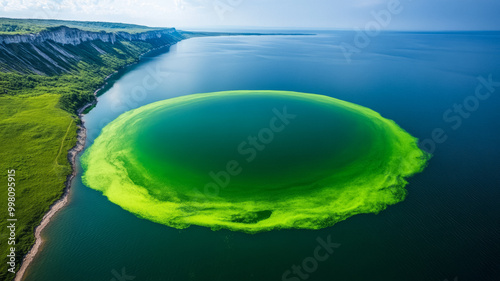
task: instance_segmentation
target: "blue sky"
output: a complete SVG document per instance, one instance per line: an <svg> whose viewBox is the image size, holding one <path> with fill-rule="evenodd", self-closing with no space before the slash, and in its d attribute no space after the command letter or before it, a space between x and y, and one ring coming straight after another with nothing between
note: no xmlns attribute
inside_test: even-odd
<svg viewBox="0 0 500 281"><path fill-rule="evenodd" d="M126 22L154 26L197 27L215 28L220 27L291 27L341 29L363 28L375 18L374 14L386 14L389 6L397 7L398 14L390 12L390 19L384 28L391 30L500 30L500 0L350 0L179 0L0 0L0 17L49 18L79 20Z"/></svg>

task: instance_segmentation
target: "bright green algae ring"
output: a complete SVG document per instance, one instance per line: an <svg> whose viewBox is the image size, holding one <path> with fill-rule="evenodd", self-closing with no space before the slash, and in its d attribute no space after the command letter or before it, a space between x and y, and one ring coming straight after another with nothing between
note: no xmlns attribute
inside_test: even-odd
<svg viewBox="0 0 500 281"><path fill-rule="evenodd" d="M423 170L430 156L418 148L417 140L391 120L383 118L374 110L326 96L282 91L230 91L185 96L159 101L125 113L105 127L100 135L82 157L84 171L83 180L86 185L103 193L109 200L140 217L177 228L199 225L217 229L223 228L251 233L275 229L294 228L317 229L329 226L356 214L377 213L390 205L404 200L406 195L405 178Z"/></svg>

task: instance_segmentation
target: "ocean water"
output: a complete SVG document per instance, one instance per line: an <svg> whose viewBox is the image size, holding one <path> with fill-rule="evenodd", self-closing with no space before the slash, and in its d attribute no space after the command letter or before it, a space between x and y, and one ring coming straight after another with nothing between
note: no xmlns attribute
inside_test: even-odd
<svg viewBox="0 0 500 281"><path fill-rule="evenodd" d="M158 100L196 93L230 90L286 90L326 95L368 107L393 120L412 135L421 139L421 146L434 154L425 171L410 178L407 199L377 214L358 215L323 230L291 230L271 231L253 235L225 230L213 231L207 228L194 226L180 230L141 219L113 204L98 192L83 185L81 181L81 166L72 187L69 204L56 215L43 234L46 243L26 274L28 280L373 280L497 280L500 273L500 148L500 84L500 32L465 32L461 33L383 32L347 60L339 44L355 45L353 32L314 32L314 36L247 36L196 38L183 41L172 47L168 53L146 58L139 64L130 68L100 97L97 106L84 119L88 132L87 147L91 144L104 126L124 112Z"/></svg>

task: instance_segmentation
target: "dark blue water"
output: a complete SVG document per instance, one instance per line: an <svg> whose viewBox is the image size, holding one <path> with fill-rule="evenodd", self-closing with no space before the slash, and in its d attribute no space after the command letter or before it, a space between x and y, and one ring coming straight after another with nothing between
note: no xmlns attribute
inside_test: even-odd
<svg viewBox="0 0 500 281"><path fill-rule="evenodd" d="M395 121L410 133L423 140L422 145L435 154L426 170L410 179L409 194L406 200L378 214L358 215L327 229L275 231L252 235L224 230L214 232L201 226L178 230L140 219L111 203L99 193L84 186L78 176L72 186L69 205L56 216L43 234L46 241L28 273L27 280L294 280L454 280L498 280L500 275L500 85L496 83L481 83L479 77L500 81L500 33L382 33L347 61L339 45L343 42L354 45L352 32L322 32L314 36L219 37L190 39L179 43L164 55L146 58L122 77L100 98L97 107L84 118L88 129L88 146L95 139L104 125L126 111L151 102L182 95L213 91L251 89L285 90L323 94L368 107ZM314 254L320 241L339 243L327 251L319 247L322 262Z"/></svg>

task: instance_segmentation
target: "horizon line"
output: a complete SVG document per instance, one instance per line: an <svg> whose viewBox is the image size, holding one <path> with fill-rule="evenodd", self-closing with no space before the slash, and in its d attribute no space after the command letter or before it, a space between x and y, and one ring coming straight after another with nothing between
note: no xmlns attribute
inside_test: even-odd
<svg viewBox="0 0 500 281"><path fill-rule="evenodd" d="M89 20L59 19L51 18L52 19L34 18L16 18L0 16L0 19L27 20L56 21L63 21L103 23L109 23L133 25L151 28L175 28L180 30L189 31L188 29L238 29L263 29L286 30L302 30L319 31L317 30L326 31L352 31L363 30L358 27L341 28L337 27L313 27L269 26L247 26L243 25L231 26L190 26L151 26L137 23L133 23L113 21ZM500 32L500 29L428 29L381 29L380 32L431 32L435 33L450 32ZM200 32L204 30L196 30Z"/></svg>

